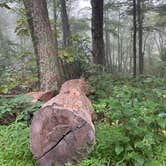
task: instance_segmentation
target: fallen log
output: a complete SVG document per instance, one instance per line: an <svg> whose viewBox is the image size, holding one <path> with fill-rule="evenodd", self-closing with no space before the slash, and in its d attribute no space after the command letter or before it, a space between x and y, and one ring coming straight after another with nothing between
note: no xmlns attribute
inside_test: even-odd
<svg viewBox="0 0 166 166"><path fill-rule="evenodd" d="M43 105L41 109L36 113L32 121L30 129L30 144L31 150L34 156L41 166L64 166L68 162L75 164L86 156L95 143L95 131L94 126L91 119L91 114L93 110L91 103L86 96L87 88L87 83L82 79L77 79L65 82L62 86L59 94Z"/></svg>
<svg viewBox="0 0 166 166"><path fill-rule="evenodd" d="M38 101L39 101L47 102L48 101L55 96L55 92L53 91L40 91L36 92L30 92L26 94L24 94L32 99L30 100L34 103Z"/></svg>

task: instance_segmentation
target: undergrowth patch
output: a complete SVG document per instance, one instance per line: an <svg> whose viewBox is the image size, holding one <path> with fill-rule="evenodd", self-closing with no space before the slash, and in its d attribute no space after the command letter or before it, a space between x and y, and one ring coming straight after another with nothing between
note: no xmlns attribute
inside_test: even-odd
<svg viewBox="0 0 166 166"><path fill-rule="evenodd" d="M37 165L33 159L30 151L29 142L29 129L25 123L20 122L16 122L8 126L0 126L0 166L37 166Z"/></svg>

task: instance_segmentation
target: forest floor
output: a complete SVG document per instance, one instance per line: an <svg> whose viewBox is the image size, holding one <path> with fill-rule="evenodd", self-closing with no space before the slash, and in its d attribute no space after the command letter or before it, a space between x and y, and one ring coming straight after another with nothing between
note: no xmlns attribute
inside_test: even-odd
<svg viewBox="0 0 166 166"><path fill-rule="evenodd" d="M96 129L96 144L89 156L78 165L81 166L155 166L166 166L166 88L166 79L162 78L132 78L106 74L91 76L89 79L91 85L89 98L90 98L93 104L95 112L94 115L94 122ZM43 103L39 102L32 104L26 96L21 95L13 98L7 99L0 97L0 166L36 166L38 165L33 158L29 146L29 126L32 114L40 108ZM67 165L72 166L69 162Z"/></svg>

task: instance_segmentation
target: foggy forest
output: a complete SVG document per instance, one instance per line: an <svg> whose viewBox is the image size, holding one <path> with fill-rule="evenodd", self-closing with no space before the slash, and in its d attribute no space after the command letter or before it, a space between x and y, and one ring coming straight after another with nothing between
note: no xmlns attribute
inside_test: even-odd
<svg viewBox="0 0 166 166"><path fill-rule="evenodd" d="M120 166L166 166L166 0L160 0L0 0L0 166Z"/></svg>

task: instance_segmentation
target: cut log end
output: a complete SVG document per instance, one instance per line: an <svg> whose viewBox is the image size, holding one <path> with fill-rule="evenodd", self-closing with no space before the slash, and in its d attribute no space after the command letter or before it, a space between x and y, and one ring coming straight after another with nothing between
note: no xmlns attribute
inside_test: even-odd
<svg viewBox="0 0 166 166"><path fill-rule="evenodd" d="M77 87L76 91L67 94L66 91L65 86L63 86L63 91L59 92L61 93L44 105L35 115L32 122L30 132L31 146L31 150L35 158L37 159L41 166L48 166L52 165L57 166L57 165L64 166L68 162L75 164L79 161L86 157L86 156L95 143L95 130L93 125L91 121L91 116L90 112L92 107L87 97L83 94L82 89L79 92L78 83L81 81L76 81ZM73 87L73 83L65 84L70 90L70 84ZM76 103L76 99L80 101L75 105L73 105L72 101ZM78 103L81 105L78 107ZM79 110L76 109L79 108Z"/></svg>

